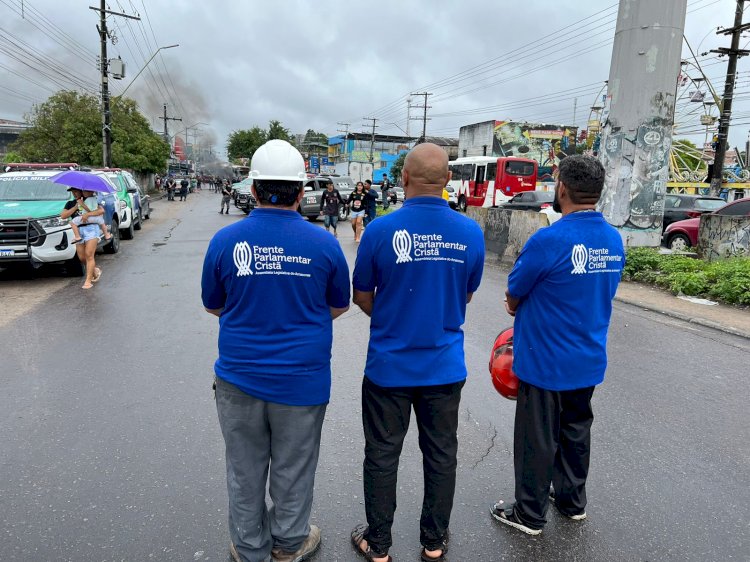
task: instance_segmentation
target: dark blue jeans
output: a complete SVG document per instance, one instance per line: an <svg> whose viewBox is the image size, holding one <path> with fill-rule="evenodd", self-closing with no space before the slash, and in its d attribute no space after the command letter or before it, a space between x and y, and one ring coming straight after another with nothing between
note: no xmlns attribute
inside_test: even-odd
<svg viewBox="0 0 750 562"><path fill-rule="evenodd" d="M440 548L447 533L453 504L456 480L458 411L462 388L465 381L445 385L414 387L380 387L365 377L362 386L362 416L366 443L363 477L366 516L369 529L366 538L374 553L384 557L392 544L391 530L396 507L398 463L404 440L407 433L412 408L414 410L419 432L419 444L423 457L424 491L420 530L420 544L431 550Z"/></svg>

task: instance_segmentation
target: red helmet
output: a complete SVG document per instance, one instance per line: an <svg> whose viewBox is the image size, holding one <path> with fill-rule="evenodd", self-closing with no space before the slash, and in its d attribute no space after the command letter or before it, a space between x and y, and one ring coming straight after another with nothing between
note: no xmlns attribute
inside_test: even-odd
<svg viewBox="0 0 750 562"><path fill-rule="evenodd" d="M519 380L512 369L513 359L513 328L511 327L501 332L497 337L493 346L489 366L492 382L497 392L506 398L513 400L517 399L519 383Z"/></svg>

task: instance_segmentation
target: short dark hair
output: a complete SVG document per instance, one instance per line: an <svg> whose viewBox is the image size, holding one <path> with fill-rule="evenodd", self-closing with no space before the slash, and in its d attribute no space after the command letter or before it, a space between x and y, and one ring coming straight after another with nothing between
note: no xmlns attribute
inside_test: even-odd
<svg viewBox="0 0 750 562"><path fill-rule="evenodd" d="M604 186L605 170L599 159L583 155L571 155L561 160L558 169L558 178L564 185L569 193L571 201L576 204L596 204L599 200Z"/></svg>
<svg viewBox="0 0 750 562"><path fill-rule="evenodd" d="M365 183L369 184L367 185L372 185L373 181L372 183L372 180L368 179L364 181L366 182Z"/></svg>
<svg viewBox="0 0 750 562"><path fill-rule="evenodd" d="M253 184L259 199L262 204L288 207L295 203L302 187L302 182L279 181L273 180L254 180Z"/></svg>

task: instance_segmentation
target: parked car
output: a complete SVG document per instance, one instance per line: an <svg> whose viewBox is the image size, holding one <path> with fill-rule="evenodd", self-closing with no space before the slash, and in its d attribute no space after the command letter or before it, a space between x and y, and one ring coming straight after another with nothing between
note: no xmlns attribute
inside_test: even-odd
<svg viewBox="0 0 750 562"><path fill-rule="evenodd" d="M726 201L718 197L714 197L688 194L666 194L664 202L664 208L663 231L672 223L690 218L695 218L706 212L714 211L726 205Z"/></svg>
<svg viewBox="0 0 750 562"><path fill-rule="evenodd" d="M667 227L662 236L662 245L670 249L677 251L682 251L697 245L700 220L700 216L693 218L674 222ZM750 216L750 198L744 198L732 202L710 213L716 215L739 216Z"/></svg>
<svg viewBox="0 0 750 562"><path fill-rule="evenodd" d="M449 206L453 209L457 209L458 205L458 199L457 194L453 186L448 185L444 188L448 195L448 202Z"/></svg>
<svg viewBox="0 0 750 562"><path fill-rule="evenodd" d="M301 201L299 210L300 214L314 220L320 215L320 204L323 192L329 179L333 181L335 187L340 193L345 202L354 188L354 184L351 178L347 176L317 176L306 180L304 184L304 195ZM348 217L349 211L342 205L339 210L339 219L344 220Z"/></svg>
<svg viewBox="0 0 750 562"><path fill-rule="evenodd" d="M35 268L48 264L65 264L68 274L81 275L83 271L80 263L76 256L76 247L72 243L74 238L68 220L59 218L65 203L73 198L66 186L52 182L48 179L63 170L52 165L36 165L33 169L21 170L19 165L14 165L15 171L0 174L0 267L22 264L28 264ZM100 240L99 246L105 253L118 253L120 243L118 215L116 211L117 200L114 194L101 194L105 204L105 220L112 235L111 241Z"/></svg>
<svg viewBox="0 0 750 562"><path fill-rule="evenodd" d="M106 178L115 186L118 205L119 227L121 231L120 236L128 240L134 238L134 230L141 230L143 221L150 218L150 196L145 194L132 175L126 171L118 168L96 169L97 174Z"/></svg>
<svg viewBox="0 0 750 562"><path fill-rule="evenodd" d="M515 195L507 202L499 205L501 208L513 210L521 210L540 211L544 208L551 207L554 199L555 191L546 191L537 190L522 192Z"/></svg>
<svg viewBox="0 0 750 562"><path fill-rule="evenodd" d="M257 206L257 202L251 191L252 185L252 180L248 179L233 185L233 198L235 207L243 211L247 214Z"/></svg>
<svg viewBox="0 0 750 562"><path fill-rule="evenodd" d="M403 203L405 199L405 193L402 187L397 186L390 189L390 195L391 201L394 205L398 202ZM450 194L450 189L449 192Z"/></svg>

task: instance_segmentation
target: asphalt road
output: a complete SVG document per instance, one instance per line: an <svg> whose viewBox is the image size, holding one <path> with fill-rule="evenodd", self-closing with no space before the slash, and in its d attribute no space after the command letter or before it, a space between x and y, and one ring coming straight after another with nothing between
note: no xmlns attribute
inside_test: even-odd
<svg viewBox="0 0 750 562"><path fill-rule="evenodd" d="M156 202L152 220L114 256L99 256L104 276L93 291L82 292L80 279L59 278L53 270L32 278L0 271L0 354L3 360L0 372L0 560L143 561L227 560L226 496L223 448L211 392L212 366L216 353L217 321L201 309L198 276L208 240L219 227L244 217L239 211L217 217L218 195L202 192L183 203ZM750 560L750 426L747 422L750 342L617 303L610 334L610 366L606 382L596 391L592 462L586 522L570 522L551 510L545 532L536 539L497 525L488 514L491 501L513 494L512 427L514 404L494 393L486 369L495 334L512 323L500 307L506 273L490 265L469 310L466 328L466 352L470 375L462 400L458 479L449 558L452 562L475 560L681 560ZM363 449L359 396L368 336L368 318L355 309L335 321L333 396L326 415L313 518L323 531L323 546L314 561L359 560L349 545L349 530L364 519L361 476ZM421 463L413 426L402 458L392 554L396 560L418 560L418 521L421 502ZM341 244L353 265L355 248L348 222L341 225Z"/></svg>

